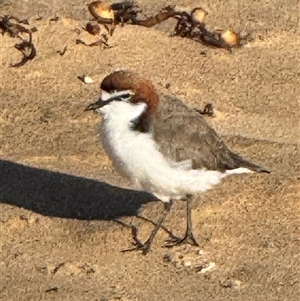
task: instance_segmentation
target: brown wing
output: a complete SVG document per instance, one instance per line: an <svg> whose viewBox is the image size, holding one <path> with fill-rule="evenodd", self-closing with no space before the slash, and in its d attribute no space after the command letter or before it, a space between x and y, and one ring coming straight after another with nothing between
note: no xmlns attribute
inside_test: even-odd
<svg viewBox="0 0 300 301"><path fill-rule="evenodd" d="M257 172L269 172L261 167L242 158L230 150L220 138L215 131L207 122L204 117L194 110L187 107L182 101L171 96L163 95L161 99L154 123L154 136L162 152L176 161L180 161L192 159L194 168L199 168L204 167L210 170L226 170L241 167L245 167Z"/></svg>

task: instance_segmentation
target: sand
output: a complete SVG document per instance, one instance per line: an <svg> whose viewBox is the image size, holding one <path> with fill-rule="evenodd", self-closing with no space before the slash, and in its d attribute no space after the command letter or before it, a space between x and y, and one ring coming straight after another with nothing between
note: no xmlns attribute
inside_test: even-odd
<svg viewBox="0 0 300 301"><path fill-rule="evenodd" d="M191 40L170 36L175 22L170 20L152 28L130 26L118 27L109 41L113 48L77 46L75 42L79 37L89 43L98 39L83 32L82 27L91 19L85 1L32 1L0 1L1 13L27 19L38 31L32 35L37 51L37 57L18 69L9 66L21 60L21 53L12 47L19 41L6 35L1 36L1 178L0 197L1 219L1 257L0 300L169 300L299 300L299 282L300 276L299 241L299 142L299 3L295 0L253 1L183 1L177 6L187 10L200 5L209 11L207 22L213 28L231 28L250 32L257 38L246 47L235 50L230 55L226 50L209 48ZM163 204L144 192L134 191L132 185L117 174L100 145L96 130L101 117L83 111L86 106L97 98L102 77L119 68L134 70L152 79L159 91L180 97L190 107L201 108L211 101L216 111L216 117L208 119L233 150L271 170L271 174L254 174L228 178L213 190L195 198L192 212L195 235L200 244L200 248L180 246L169 249L162 246L169 235L161 229L149 255L144 256L139 252L120 252L132 246L131 229L119 223L115 219L138 226L140 239L145 240L154 226L137 215L156 221L163 209ZM183 235L185 227L185 202L176 202L164 225L178 235ZM167 4L175 2L140 0L141 7L151 15ZM76 76L88 75L95 81L91 84L84 84ZM59 54L66 46L66 51L63 57Z"/></svg>

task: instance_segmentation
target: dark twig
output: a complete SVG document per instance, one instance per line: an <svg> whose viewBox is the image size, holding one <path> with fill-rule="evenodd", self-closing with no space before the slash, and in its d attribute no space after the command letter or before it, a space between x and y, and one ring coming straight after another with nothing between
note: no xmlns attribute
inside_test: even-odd
<svg viewBox="0 0 300 301"><path fill-rule="evenodd" d="M67 49L67 46L66 46L62 49L64 50L58 50L57 53L62 56L66 53Z"/></svg>
<svg viewBox="0 0 300 301"><path fill-rule="evenodd" d="M210 117L213 117L214 116L214 112L213 105L211 103L207 103L209 104L206 104L203 110L199 109L195 109L196 111L202 115L206 115Z"/></svg>
<svg viewBox="0 0 300 301"><path fill-rule="evenodd" d="M88 44L85 42L79 39L76 39L76 44L82 44L86 46L92 47L95 46L99 46L103 45L107 48L111 48L116 46L113 46L109 45L106 41L102 40L99 40L95 42Z"/></svg>
<svg viewBox="0 0 300 301"><path fill-rule="evenodd" d="M48 293L54 291L54 292L58 292L58 287L54 286L56 287L52 287L46 290L45 289L45 293Z"/></svg>

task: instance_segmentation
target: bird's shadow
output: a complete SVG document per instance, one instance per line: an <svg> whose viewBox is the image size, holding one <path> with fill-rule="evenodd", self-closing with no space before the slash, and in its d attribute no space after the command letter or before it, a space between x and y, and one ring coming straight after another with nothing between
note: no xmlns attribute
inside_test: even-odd
<svg viewBox="0 0 300 301"><path fill-rule="evenodd" d="M100 181L70 175L31 167L4 160L0 160L1 181L0 186L0 202L24 208L46 216L69 218L84 220L112 220L124 216L136 216L142 205L155 199L152 195L138 191L116 187Z"/></svg>

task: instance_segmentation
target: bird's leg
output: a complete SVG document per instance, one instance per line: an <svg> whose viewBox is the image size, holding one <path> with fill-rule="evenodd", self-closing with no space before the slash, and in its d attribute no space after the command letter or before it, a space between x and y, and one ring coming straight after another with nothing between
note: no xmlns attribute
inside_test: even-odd
<svg viewBox="0 0 300 301"><path fill-rule="evenodd" d="M187 205L187 224L186 233L184 237L182 238L172 238L171 240L167 240L166 247L172 247L183 243L187 243L191 245L198 246L200 246L199 245L194 237L192 230L192 223L191 210L192 196L190 195L188 195L186 199Z"/></svg>
<svg viewBox="0 0 300 301"><path fill-rule="evenodd" d="M173 204L173 203L172 199L170 202L166 203L164 203L164 211L160 219L159 220L156 224L151 234L145 243L143 245L137 238L136 232L133 236L135 241L135 242L137 246L135 248L123 250L123 252L137 250L142 250L142 254L145 255L148 253L151 247L153 241L158 231L161 227Z"/></svg>
<svg viewBox="0 0 300 301"><path fill-rule="evenodd" d="M137 213L136 217L148 222L155 226L156 226L156 223L153 221L149 219L148 218L138 214ZM161 229L164 231L172 238L170 239L174 238L177 238L172 232L163 225L162 224Z"/></svg>
<svg viewBox="0 0 300 301"><path fill-rule="evenodd" d="M142 243L138 240L137 235L138 235L138 231L137 227L136 227L133 225L127 223L119 219L114 219L113 221L117 222L117 223L121 224L121 225L131 229L131 233L134 240L137 246L142 246ZM126 249L125 251L127 251Z"/></svg>

